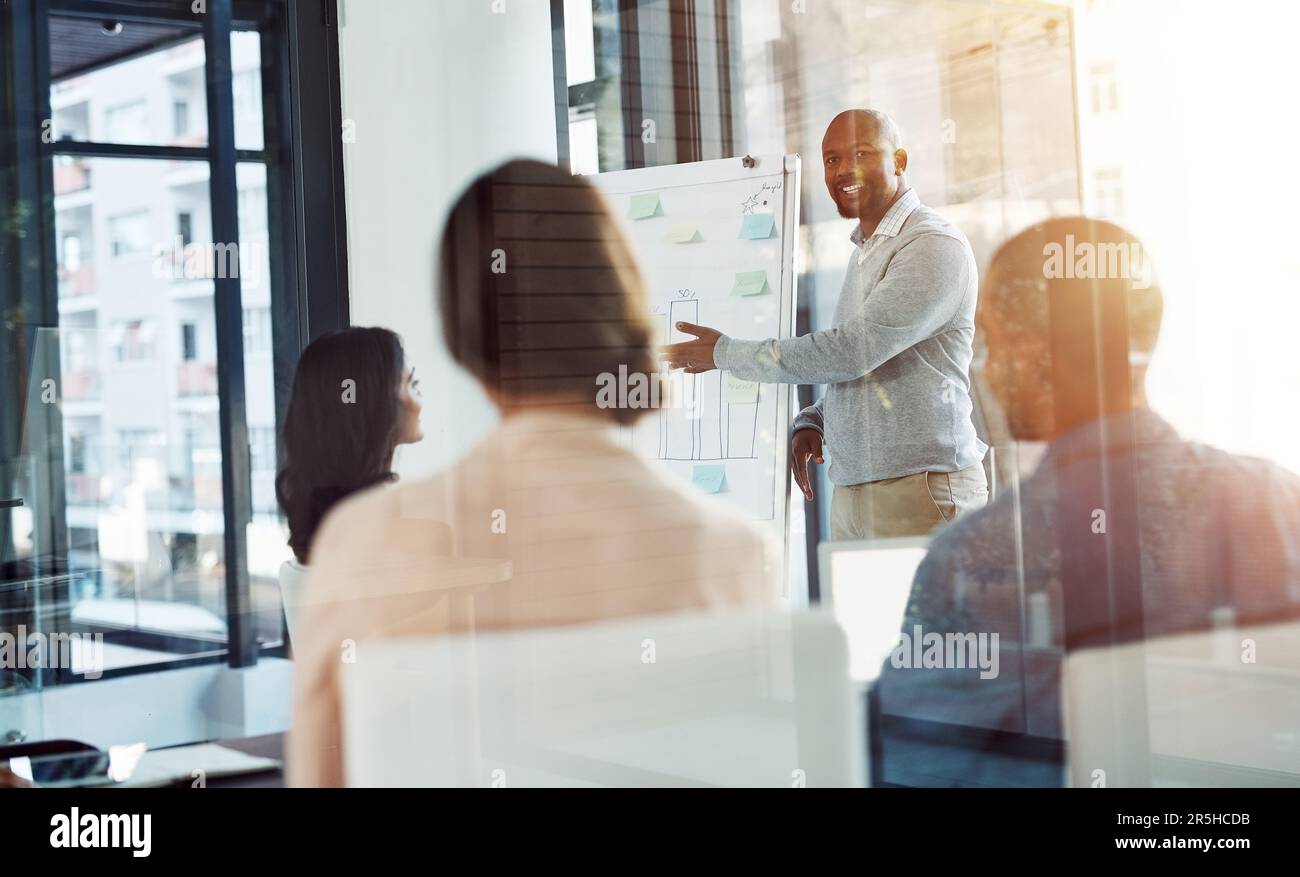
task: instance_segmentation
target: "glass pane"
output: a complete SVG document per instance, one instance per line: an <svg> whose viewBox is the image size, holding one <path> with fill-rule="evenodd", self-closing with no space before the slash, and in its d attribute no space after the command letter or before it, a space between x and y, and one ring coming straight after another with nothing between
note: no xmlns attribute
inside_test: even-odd
<svg viewBox="0 0 1300 877"><path fill-rule="evenodd" d="M570 142L570 167L575 174L593 174L599 172L599 154L597 122L595 115L589 115L581 118L571 118L569 130Z"/></svg>
<svg viewBox="0 0 1300 877"><path fill-rule="evenodd" d="M233 106L235 124L235 141L237 149L260 150L264 146L263 115L261 35L254 31L237 31L231 34Z"/></svg>
<svg viewBox="0 0 1300 877"><path fill-rule="evenodd" d="M55 195L60 329L40 332L27 410L42 411L40 376L56 378L63 443L37 465L59 464L66 501L65 531L43 534L53 547L66 538L69 571L83 573L65 594L67 615L77 623L111 629L116 647L104 655L111 668L158 661L221 648L226 638L220 431L212 279L243 268L230 247L211 243L208 165L200 162L94 158L79 162L85 185ZM29 415L28 433L40 422Z"/></svg>
<svg viewBox="0 0 1300 877"><path fill-rule="evenodd" d="M21 639L25 646L27 632L47 629L38 617L36 606L43 602L40 597L41 568L34 556L34 521L29 499L36 477L33 459L0 459L0 533L4 538L0 545L0 635L11 637L15 647ZM0 664L0 744L43 740L42 675L18 660L7 660ZM11 652L12 658L18 658L16 650Z"/></svg>
<svg viewBox="0 0 1300 877"><path fill-rule="evenodd" d="M595 79L594 35L593 24L593 0L564 0L565 55L567 72L567 85L573 85Z"/></svg>
<svg viewBox="0 0 1300 877"><path fill-rule="evenodd" d="M249 435L253 518L248 527L248 562L256 638L264 644L278 643L282 640L281 603L278 581L280 565L293 556L288 546L288 531L280 515L275 492L278 457L273 363L271 266L269 248L266 166L255 163L242 163L238 166L239 212L247 416Z"/></svg>
<svg viewBox="0 0 1300 877"><path fill-rule="evenodd" d="M207 112L205 82L205 53L197 24L177 23L120 22L116 31L99 20L55 15L50 18L50 53L52 132L54 139L142 145L206 146L207 142Z"/></svg>

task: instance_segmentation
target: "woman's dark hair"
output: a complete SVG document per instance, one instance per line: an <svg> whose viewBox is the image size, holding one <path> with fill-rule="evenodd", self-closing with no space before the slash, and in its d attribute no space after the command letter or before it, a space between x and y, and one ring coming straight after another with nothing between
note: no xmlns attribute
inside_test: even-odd
<svg viewBox="0 0 1300 877"><path fill-rule="evenodd" d="M282 466L276 478L276 497L288 521L290 546L300 563L307 563L310 544L320 522L332 506L353 493L383 481L396 480L390 468L401 426L399 387L406 361L399 336L384 328L351 328L322 335L304 349L297 366L282 432Z"/></svg>
<svg viewBox="0 0 1300 877"><path fill-rule="evenodd" d="M632 252L606 200L588 181L554 165L517 159L501 165L472 182L452 208L441 236L438 299L444 338L453 359L508 405L516 398L541 396L556 404L596 409L598 382L603 374L640 373L653 378L657 369L644 282ZM645 411L612 407L604 413L621 422L629 422Z"/></svg>

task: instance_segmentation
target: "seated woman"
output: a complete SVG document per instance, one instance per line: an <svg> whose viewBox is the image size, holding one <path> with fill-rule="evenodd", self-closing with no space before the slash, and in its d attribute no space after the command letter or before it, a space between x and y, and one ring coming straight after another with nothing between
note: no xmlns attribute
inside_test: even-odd
<svg viewBox="0 0 1300 877"><path fill-rule="evenodd" d="M611 209L589 182L555 166L515 160L477 179L454 205L442 235L438 300L444 342L454 360L474 378L501 414L500 426L455 466L433 477L352 497L330 513L317 539L309 587L321 600L308 607L305 641L297 652L294 721L287 750L290 785L340 785L344 778L339 741L341 643L472 630L495 630L589 623L641 614L774 604L779 593L763 538L726 508L633 453L617 433L648 412L645 408L611 407L599 389L621 372L657 377L653 332L642 278ZM459 557L435 557L422 532L449 510ZM473 611L453 611L456 603L471 602Z"/></svg>
<svg viewBox="0 0 1300 877"><path fill-rule="evenodd" d="M325 514L339 501L364 488L396 480L392 465L397 445L419 442L423 437L420 424L421 402L414 372L406 366L402 343L396 334L384 328L352 328L323 335L305 348L297 366L283 428L282 467L276 478L276 495L289 527L289 544L295 557L281 565L279 577L291 641L298 641L297 616L311 543Z"/></svg>

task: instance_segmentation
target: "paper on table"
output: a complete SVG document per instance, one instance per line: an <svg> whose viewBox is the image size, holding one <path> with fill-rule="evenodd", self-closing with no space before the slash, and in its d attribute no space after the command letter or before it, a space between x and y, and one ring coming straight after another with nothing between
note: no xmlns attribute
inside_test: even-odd
<svg viewBox="0 0 1300 877"><path fill-rule="evenodd" d="M693 243L701 240L697 227L693 224L685 223L676 225L670 228L665 237L665 240L672 243Z"/></svg>
<svg viewBox="0 0 1300 877"><path fill-rule="evenodd" d="M165 785L177 781L193 781L197 770L206 778L250 773L280 769L280 761L253 756L213 743L147 751L143 756L131 777L117 787Z"/></svg>
<svg viewBox="0 0 1300 877"><path fill-rule="evenodd" d="M725 376L725 400L727 404L755 404L758 400L758 383L737 378L728 372Z"/></svg>
<svg viewBox="0 0 1300 877"><path fill-rule="evenodd" d="M648 219L660 214L660 195L656 192L632 195L629 213L629 217L634 220Z"/></svg>
<svg viewBox="0 0 1300 877"><path fill-rule="evenodd" d="M775 230L775 218L773 214L767 213L745 215L743 219L739 237L748 240L761 240L770 238Z"/></svg>
<svg viewBox="0 0 1300 877"><path fill-rule="evenodd" d="M749 296L761 294L768 291L766 270L739 272L735 275L735 281L732 291L732 295Z"/></svg>
<svg viewBox="0 0 1300 877"><path fill-rule="evenodd" d="M714 494L721 492L725 483L726 468L724 464L694 465L692 475L692 483L707 493Z"/></svg>

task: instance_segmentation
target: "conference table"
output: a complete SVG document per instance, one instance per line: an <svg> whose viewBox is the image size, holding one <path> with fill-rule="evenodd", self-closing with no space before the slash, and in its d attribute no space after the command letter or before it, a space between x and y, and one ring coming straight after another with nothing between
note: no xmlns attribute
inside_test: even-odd
<svg viewBox="0 0 1300 877"><path fill-rule="evenodd" d="M212 741L226 748L252 756L273 759L283 763L284 743L284 733L217 741ZM214 777L207 781L207 788L284 788L283 767L254 773L219 777ZM190 786L190 780L181 780L174 785L178 786Z"/></svg>

